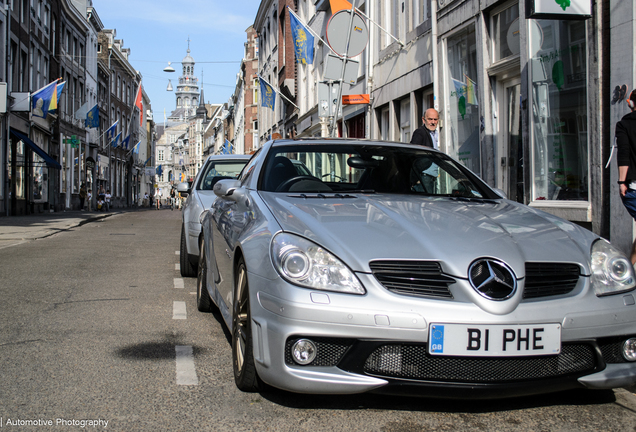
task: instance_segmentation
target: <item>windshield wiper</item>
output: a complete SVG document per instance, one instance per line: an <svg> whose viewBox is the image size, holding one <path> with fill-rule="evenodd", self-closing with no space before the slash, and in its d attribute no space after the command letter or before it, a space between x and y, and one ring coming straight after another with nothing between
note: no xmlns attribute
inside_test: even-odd
<svg viewBox="0 0 636 432"><path fill-rule="evenodd" d="M290 197L307 199L318 198L324 199L331 198L338 198L342 199L349 198L357 198L353 195L337 193L327 193L329 194L321 193L301 193L297 195L287 195Z"/></svg>
<svg viewBox="0 0 636 432"><path fill-rule="evenodd" d="M492 204L498 204L499 202L493 199L474 197L450 196L449 199L453 200L465 202L487 203Z"/></svg>

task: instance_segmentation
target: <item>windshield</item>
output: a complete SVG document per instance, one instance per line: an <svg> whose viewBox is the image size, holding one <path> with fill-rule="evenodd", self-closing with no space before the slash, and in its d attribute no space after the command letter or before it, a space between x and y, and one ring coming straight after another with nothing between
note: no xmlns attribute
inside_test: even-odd
<svg viewBox="0 0 636 432"><path fill-rule="evenodd" d="M474 175L446 155L424 149L376 145L331 144L327 145L302 145L273 147L269 155L260 182L260 190L276 192L317 193L344 192L382 193L473 198L499 198Z"/></svg>
<svg viewBox="0 0 636 432"><path fill-rule="evenodd" d="M212 190L215 183L222 179L231 179L236 178L248 161L247 159L244 161L233 161L229 160L225 161L210 161L205 167L197 186L197 190Z"/></svg>

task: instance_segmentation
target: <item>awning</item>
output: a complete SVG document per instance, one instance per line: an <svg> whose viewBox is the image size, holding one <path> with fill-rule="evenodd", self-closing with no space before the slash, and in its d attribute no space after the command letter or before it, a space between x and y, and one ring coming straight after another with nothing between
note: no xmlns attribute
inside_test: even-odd
<svg viewBox="0 0 636 432"><path fill-rule="evenodd" d="M25 135L10 127L10 132L17 138L25 143L30 147L32 151L38 154L43 159L48 167L57 169L61 169L61 165L43 150L29 138Z"/></svg>

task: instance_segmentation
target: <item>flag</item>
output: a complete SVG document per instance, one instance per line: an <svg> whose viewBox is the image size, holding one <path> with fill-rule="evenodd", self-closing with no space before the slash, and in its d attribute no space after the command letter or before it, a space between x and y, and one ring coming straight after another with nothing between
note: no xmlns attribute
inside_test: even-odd
<svg viewBox="0 0 636 432"><path fill-rule="evenodd" d="M122 133L120 132L111 143L111 144L113 148L117 148L119 141L120 138Z"/></svg>
<svg viewBox="0 0 636 432"><path fill-rule="evenodd" d="M156 169L156 174L159 176L161 176L163 171L162 166L163 165L159 165Z"/></svg>
<svg viewBox="0 0 636 432"><path fill-rule="evenodd" d="M78 120L81 120L86 118L86 114L88 113L88 102L87 102L80 107L79 107L77 111L73 114L73 117Z"/></svg>
<svg viewBox="0 0 636 432"><path fill-rule="evenodd" d="M123 139L121 144L122 148L123 149L128 150L129 142L131 137L130 133L125 139Z"/></svg>
<svg viewBox="0 0 636 432"><path fill-rule="evenodd" d="M261 95L261 105L267 108L274 109L275 101L275 93L272 87L263 79L259 76Z"/></svg>
<svg viewBox="0 0 636 432"><path fill-rule="evenodd" d="M133 151L134 154L139 154L139 150L141 142L141 141L139 142L134 146Z"/></svg>
<svg viewBox="0 0 636 432"><path fill-rule="evenodd" d="M150 164L151 158L151 157L149 158L145 161L144 166L148 166L149 162Z"/></svg>
<svg viewBox="0 0 636 432"><path fill-rule="evenodd" d="M473 81L466 75L464 73L464 76L466 80L467 85L466 86L466 102L473 105L478 105L477 90L477 84Z"/></svg>
<svg viewBox="0 0 636 432"><path fill-rule="evenodd" d="M295 15L290 13L290 22L295 51L296 59L297 62L303 64L313 64L314 48L314 38L302 23L297 19Z"/></svg>
<svg viewBox="0 0 636 432"><path fill-rule="evenodd" d="M180 178L180 182L182 182L182 183L186 181L186 178L185 173L181 173Z"/></svg>
<svg viewBox="0 0 636 432"><path fill-rule="evenodd" d="M32 115L36 117L46 118L48 112L57 109L57 79L32 94Z"/></svg>
<svg viewBox="0 0 636 432"><path fill-rule="evenodd" d="M95 104L95 106L89 110L86 114L85 121L85 127L90 128L95 128L99 127L99 109L98 104Z"/></svg>
<svg viewBox="0 0 636 432"><path fill-rule="evenodd" d="M109 127L105 133L106 136L108 140L112 140L114 138L116 131L117 126L118 124L118 120L117 120Z"/></svg>
<svg viewBox="0 0 636 432"><path fill-rule="evenodd" d="M64 81L58 84L57 83L56 89L54 93L54 98L51 99L51 102L49 108L49 112L53 112L57 111L58 105L58 101L65 86L66 82L67 81Z"/></svg>
<svg viewBox="0 0 636 432"><path fill-rule="evenodd" d="M142 86L140 81L138 88L135 100L135 105L140 111L140 128L142 125L143 117L142 115L143 111L142 90Z"/></svg>

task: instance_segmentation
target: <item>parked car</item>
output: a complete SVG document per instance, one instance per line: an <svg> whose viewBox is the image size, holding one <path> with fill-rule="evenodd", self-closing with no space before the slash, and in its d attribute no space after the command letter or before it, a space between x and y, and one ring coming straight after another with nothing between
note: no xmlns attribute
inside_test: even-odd
<svg viewBox="0 0 636 432"><path fill-rule="evenodd" d="M367 392L404 393L442 397L508 397L578 388L607 389L636 383L636 278L630 261L607 241L580 226L541 211L503 198L503 193L492 189L464 166L443 153L408 144L347 140L279 140L265 144L246 166L238 179L217 181L213 192L219 197L202 216L204 245L200 250L196 303L200 312L218 308L231 334L234 377L239 390L256 392L262 383L292 392L343 394ZM301 161L311 174L299 175L292 160Z"/></svg>
<svg viewBox="0 0 636 432"><path fill-rule="evenodd" d="M249 159L251 155L211 155L206 160L191 185L186 182L177 185L177 191L183 196L187 197L183 206L180 248L180 272L183 277L193 277L197 275L197 271L201 233L200 216L203 211L209 208L216 197L212 190L213 186L221 179L227 179L236 178Z"/></svg>

